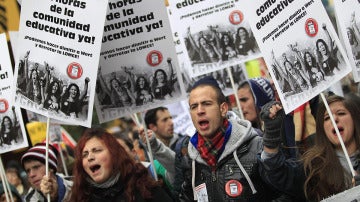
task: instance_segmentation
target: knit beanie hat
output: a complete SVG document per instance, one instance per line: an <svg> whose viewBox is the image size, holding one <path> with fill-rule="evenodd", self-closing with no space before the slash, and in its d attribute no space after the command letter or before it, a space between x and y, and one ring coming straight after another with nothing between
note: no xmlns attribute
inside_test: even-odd
<svg viewBox="0 0 360 202"><path fill-rule="evenodd" d="M38 143L31 148L23 155L21 159L21 163L23 166L24 168L24 162L26 162L28 160L37 160L43 163L44 165L46 162L46 143ZM49 144L48 157L49 168L53 169L56 173L57 169L57 158L58 152L56 148L53 145Z"/></svg>
<svg viewBox="0 0 360 202"><path fill-rule="evenodd" d="M202 78L195 82L193 86L192 85L191 90L196 88L197 87L201 85L209 85L220 89L218 82L211 76L206 76Z"/></svg>
<svg viewBox="0 0 360 202"><path fill-rule="evenodd" d="M260 109L267 103L270 101L274 101L275 99L275 93L268 79L267 79L260 77L256 77L258 78L253 78L248 80L248 82L253 93L254 98L256 106Z"/></svg>

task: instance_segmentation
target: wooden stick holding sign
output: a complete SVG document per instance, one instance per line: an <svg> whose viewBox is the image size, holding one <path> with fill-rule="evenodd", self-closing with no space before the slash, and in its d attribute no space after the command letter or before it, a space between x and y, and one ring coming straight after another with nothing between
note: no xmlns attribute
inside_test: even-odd
<svg viewBox="0 0 360 202"><path fill-rule="evenodd" d="M49 131L50 119L48 116L47 120L46 135L46 145L45 160L46 176L49 176L49 160L48 162L49 154ZM47 197L47 201L49 202L51 201L50 197L50 193L48 193L46 197Z"/></svg>
<svg viewBox="0 0 360 202"><path fill-rule="evenodd" d="M236 90L235 86L232 73L231 72L230 67L226 67L226 69L228 73L231 83L235 97L236 103L239 111L240 117L240 119L244 119L244 117L241 107L239 100L239 99L237 92L237 88Z"/></svg>
<svg viewBox="0 0 360 202"><path fill-rule="evenodd" d="M63 142L58 142L59 148L60 157L62 162L65 175L65 176L69 176L67 168L63 154L62 149L61 143Z"/></svg>

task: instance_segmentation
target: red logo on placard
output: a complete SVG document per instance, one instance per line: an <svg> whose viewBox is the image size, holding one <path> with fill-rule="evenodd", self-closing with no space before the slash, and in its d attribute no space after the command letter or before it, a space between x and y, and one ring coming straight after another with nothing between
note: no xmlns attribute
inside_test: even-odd
<svg viewBox="0 0 360 202"><path fill-rule="evenodd" d="M70 63L67 68L67 74L68 74L70 78L75 79L77 79L81 77L83 73L83 71L82 67L79 63L73 62L74 63Z"/></svg>
<svg viewBox="0 0 360 202"><path fill-rule="evenodd" d="M0 113L4 113L8 110L9 106L8 101L5 99L0 99Z"/></svg>
<svg viewBox="0 0 360 202"><path fill-rule="evenodd" d="M243 20L244 19L243 14L241 11L237 10L233 11L232 11L229 16L229 19L231 23L235 25L240 24Z"/></svg>
<svg viewBox="0 0 360 202"><path fill-rule="evenodd" d="M162 62L163 58L162 54L161 53L161 52L154 50L150 52L149 52L147 56L147 60L146 58L148 64L152 66L156 66L160 64Z"/></svg>
<svg viewBox="0 0 360 202"><path fill-rule="evenodd" d="M313 37L317 35L318 31L318 24L316 20L312 18L310 18L306 20L305 25L305 30L308 36Z"/></svg>

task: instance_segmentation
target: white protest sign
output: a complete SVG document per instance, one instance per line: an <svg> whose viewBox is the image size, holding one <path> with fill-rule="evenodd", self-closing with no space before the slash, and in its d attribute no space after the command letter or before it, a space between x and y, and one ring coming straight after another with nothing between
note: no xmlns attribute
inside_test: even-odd
<svg viewBox="0 0 360 202"><path fill-rule="evenodd" d="M321 200L321 202L333 202L344 201L355 202L360 200L360 186L357 186L350 189L349 189L337 194L325 199Z"/></svg>
<svg viewBox="0 0 360 202"><path fill-rule="evenodd" d="M184 100L179 102L170 104L165 106L168 108L173 120L174 124L174 132L178 134L186 135L191 136L195 133L196 130L191 119L190 112L187 100Z"/></svg>
<svg viewBox="0 0 360 202"><path fill-rule="evenodd" d="M0 75L0 119L1 123L0 128L0 154L21 148L27 147L28 143L24 125L22 118L21 112L19 107L14 107L13 84L14 81L12 67L10 59L9 51L5 33L1 34L0 35Z"/></svg>
<svg viewBox="0 0 360 202"><path fill-rule="evenodd" d="M176 30L180 39L180 44L185 55L184 59L185 66L191 77L198 76L234 65L238 65L246 61L260 57L260 50L254 38L248 22L249 16L244 15L244 7L239 1L217 0L185 1L181 0L169 0L169 9L171 13L171 24Z"/></svg>
<svg viewBox="0 0 360 202"><path fill-rule="evenodd" d="M16 103L24 108L57 120L85 126L91 126L96 80L101 44L101 39L106 13L107 1L98 0L88 1L66 1L58 0L54 1L46 0L29 0L22 2L21 9L20 25L17 43L22 45L17 47L17 54L19 58L16 62L15 76L16 92Z"/></svg>
<svg viewBox="0 0 360 202"><path fill-rule="evenodd" d="M321 2L322 1L308 0L304 1L286 0L285 1L267 0L255 1L248 0L242 1L247 8L245 10L251 22L251 26L257 41L262 52L270 73L273 79L286 113L290 112L305 102L326 89L349 73L351 70L345 51L341 45L337 35Z"/></svg>
<svg viewBox="0 0 360 202"><path fill-rule="evenodd" d="M140 1L125 3L113 0L109 2L104 30L102 50L101 49L100 68L98 78L96 108L100 123L159 106L175 102L182 99L185 95L181 76L179 70L176 52L164 1Z"/></svg>
<svg viewBox="0 0 360 202"><path fill-rule="evenodd" d="M350 63L352 67L353 73L353 77L355 82L360 82L360 1L356 0L340 0L338 1L334 1L335 12L337 20L337 24L339 28L338 31L341 32L342 39L346 49Z"/></svg>

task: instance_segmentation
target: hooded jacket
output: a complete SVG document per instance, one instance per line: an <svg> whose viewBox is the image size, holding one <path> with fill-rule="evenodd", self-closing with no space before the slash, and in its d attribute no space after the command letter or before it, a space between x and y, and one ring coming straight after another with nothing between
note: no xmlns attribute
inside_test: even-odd
<svg viewBox="0 0 360 202"><path fill-rule="evenodd" d="M262 140L251 126L249 121L240 119L234 120L229 119L229 127L231 127L229 140L226 143L224 151L218 159L216 169L212 170L210 166L202 159L197 149L197 133L191 138L188 147L188 151L191 161L191 168L185 174L185 178L180 195L180 201L192 201L201 195L207 198L209 202L234 201L270 201L278 196L277 192L265 183L261 178L258 169L258 162L257 154L261 152L263 147ZM200 189L199 194L195 191ZM206 190L204 192L204 186Z"/></svg>

